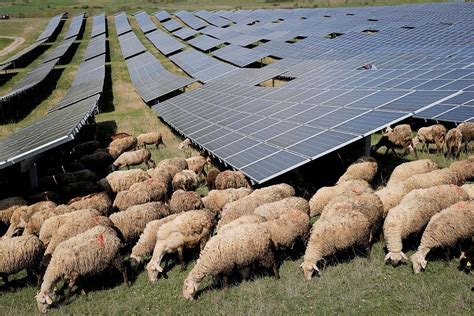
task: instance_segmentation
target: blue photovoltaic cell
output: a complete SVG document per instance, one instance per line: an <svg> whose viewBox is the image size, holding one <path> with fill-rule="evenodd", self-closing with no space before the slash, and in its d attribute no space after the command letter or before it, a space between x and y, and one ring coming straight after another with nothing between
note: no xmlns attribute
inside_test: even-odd
<svg viewBox="0 0 474 316"><path fill-rule="evenodd" d="M241 168L258 160L277 152L278 148L265 144L261 143L260 144L242 151L232 156L227 158L226 161L237 168Z"/></svg>
<svg viewBox="0 0 474 316"><path fill-rule="evenodd" d="M430 119L434 119L436 116L453 109L457 106L453 105L443 104L438 104L431 107L416 114L416 117L421 118Z"/></svg>
<svg viewBox="0 0 474 316"><path fill-rule="evenodd" d="M436 117L436 120L446 121L459 122L469 121L473 119L474 117L474 107L462 106L461 106L447 112Z"/></svg>
<svg viewBox="0 0 474 316"><path fill-rule="evenodd" d="M385 110L390 110L411 112L429 105L437 101L447 97L454 93L447 91L416 91L411 94L389 103L379 108Z"/></svg>
<svg viewBox="0 0 474 316"><path fill-rule="evenodd" d="M379 111L375 110L364 114L358 117L352 119L347 122L340 125L335 128L341 131L346 132L365 135L373 133L373 131L389 125L393 122L398 121L408 115L404 113L395 112Z"/></svg>

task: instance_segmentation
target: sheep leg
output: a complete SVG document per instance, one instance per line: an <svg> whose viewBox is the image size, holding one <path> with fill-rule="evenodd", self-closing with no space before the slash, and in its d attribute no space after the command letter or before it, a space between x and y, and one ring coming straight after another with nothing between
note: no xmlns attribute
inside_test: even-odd
<svg viewBox="0 0 474 316"><path fill-rule="evenodd" d="M9 283L8 276L7 274L3 274L2 272L1 276L4 283L7 288Z"/></svg>
<svg viewBox="0 0 474 316"><path fill-rule="evenodd" d="M207 243L207 242L209 239L209 235L205 236L201 239L200 244L200 251L202 251Z"/></svg>
<svg viewBox="0 0 474 316"><path fill-rule="evenodd" d="M178 247L178 249L177 249L180 262L180 272L186 271L185 270L184 260L183 251L183 247Z"/></svg>
<svg viewBox="0 0 474 316"><path fill-rule="evenodd" d="M113 261L112 265L122 274L123 280L126 286L129 286L128 275L126 267L123 262L122 257L116 257Z"/></svg>
<svg viewBox="0 0 474 316"><path fill-rule="evenodd" d="M66 288L64 303L66 306L69 302L70 296L76 281L78 277L78 274L73 274L69 280L67 290Z"/></svg>
<svg viewBox="0 0 474 316"><path fill-rule="evenodd" d="M222 285L223 289L227 289L229 285L228 275L227 277L227 275L223 275L222 278Z"/></svg>

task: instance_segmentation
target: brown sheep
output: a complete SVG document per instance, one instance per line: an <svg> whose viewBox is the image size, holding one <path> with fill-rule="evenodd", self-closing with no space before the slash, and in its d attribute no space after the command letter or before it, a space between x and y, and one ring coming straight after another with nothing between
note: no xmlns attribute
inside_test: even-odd
<svg viewBox="0 0 474 316"><path fill-rule="evenodd" d="M198 194L193 191L188 191L178 190L173 193L169 203L170 210L174 213L179 213L191 210L201 209L203 206L202 202Z"/></svg>
<svg viewBox="0 0 474 316"><path fill-rule="evenodd" d="M191 141L189 138L186 138L185 140L181 142L178 146L179 149L183 149L191 147L192 142Z"/></svg>
<svg viewBox="0 0 474 316"><path fill-rule="evenodd" d="M215 181L215 185L216 189L221 190L227 189L230 188L239 188L241 187L250 188L250 185L245 176L242 172L238 171L231 171L227 170L218 174Z"/></svg>
<svg viewBox="0 0 474 316"><path fill-rule="evenodd" d="M193 171L189 170L183 170L175 175L173 178L172 183L173 191L180 189L187 191L192 191L196 189L198 184L198 176Z"/></svg>
<svg viewBox="0 0 474 316"><path fill-rule="evenodd" d="M208 163L208 159L205 158L207 157L201 156L195 156L186 159L188 165L188 169L194 171L197 175L201 175L205 169L206 164Z"/></svg>
<svg viewBox="0 0 474 316"><path fill-rule="evenodd" d="M113 158L112 157L106 150L100 149L94 152L94 153L80 157L78 161L81 165L88 169L95 170L101 170L106 168L113 162Z"/></svg>
<svg viewBox="0 0 474 316"><path fill-rule="evenodd" d="M69 197L85 196L86 195L99 191L99 185L94 181L76 181L78 182L73 182L63 185L61 190L63 194Z"/></svg>
<svg viewBox="0 0 474 316"><path fill-rule="evenodd" d="M171 165L175 167L180 171L187 169L188 169L188 165L186 159L179 157L174 157L176 158L166 159L165 159L161 161L157 164L157 168Z"/></svg>
<svg viewBox="0 0 474 316"><path fill-rule="evenodd" d="M117 192L129 189L133 184L144 181L151 177L143 170L139 169L131 169L133 170L116 171L108 174L106 178L99 180L99 184L105 191L118 193Z"/></svg>
<svg viewBox="0 0 474 316"><path fill-rule="evenodd" d="M220 172L218 169L212 169L207 172L206 180L206 184L209 190L211 190L215 189L215 181Z"/></svg>
<svg viewBox="0 0 474 316"><path fill-rule="evenodd" d="M78 157L93 153L96 149L100 148L101 144L97 141L88 141L75 145L70 152L70 154Z"/></svg>
<svg viewBox="0 0 474 316"><path fill-rule="evenodd" d="M110 136L110 137L112 140L112 141L123 138L131 136L130 134L123 132L119 132L121 133L117 133Z"/></svg>
<svg viewBox="0 0 474 316"><path fill-rule="evenodd" d="M422 144L422 149L425 148L427 153L429 153L429 144L433 142L436 146L436 152L442 152L442 150L446 135L447 131L446 127L440 124L436 124L434 125L420 128L417 133L417 134L413 139L413 147L420 143Z"/></svg>
<svg viewBox="0 0 474 316"><path fill-rule="evenodd" d="M107 216L110 211L112 207L112 202L110 198L106 192L102 192L98 193L95 193L82 197L75 198L69 201L68 204L70 207L76 210L87 209L94 209L98 211L102 215Z"/></svg>
<svg viewBox="0 0 474 316"><path fill-rule="evenodd" d="M396 154L394 150L395 147L401 147L405 149L405 155L408 154L408 151L414 152L415 156L417 155L416 149L413 144L412 137L412 131L410 125L406 124L402 124L396 126L392 129L388 127L383 133L382 131L382 136L377 144L373 145L371 149L372 152L376 152L379 148L385 146L386 150L385 154L390 150Z"/></svg>
<svg viewBox="0 0 474 316"><path fill-rule="evenodd" d="M146 145L155 145L157 149L158 149L160 145L166 146L163 141L163 138L161 133L157 132L151 132L149 133L141 134L137 137L138 145L139 147L143 147L142 146L146 148Z"/></svg>
<svg viewBox="0 0 474 316"><path fill-rule="evenodd" d="M468 152L469 147L469 143L474 140L474 122L463 122L465 123L461 123L458 127L460 130L462 134L462 143L464 144L466 153Z"/></svg>
<svg viewBox="0 0 474 316"><path fill-rule="evenodd" d="M55 189L69 183L81 181L96 181L97 177L95 173L88 169L84 169L76 172L56 174L56 175L42 177L39 181L39 186L46 189Z"/></svg>
<svg viewBox="0 0 474 316"><path fill-rule="evenodd" d="M460 129L458 128L452 128L454 129L450 129L446 135L445 141L446 143L446 157L454 159L459 157L462 145L462 134Z"/></svg>
<svg viewBox="0 0 474 316"><path fill-rule="evenodd" d="M133 136L126 136L128 137L121 138L114 140L109 144L108 151L112 158L117 159L120 155L126 151L136 148L137 144L137 138Z"/></svg>
<svg viewBox="0 0 474 316"><path fill-rule="evenodd" d="M160 180L154 179L147 179L147 180L133 184L128 190L118 192L116 197L114 201L114 207L118 208L119 210L123 211L129 208L130 206L142 204L155 201L165 200L167 192L167 188Z"/></svg>
<svg viewBox="0 0 474 316"><path fill-rule="evenodd" d="M127 167L127 169L130 169L130 166L135 166L144 163L146 164L148 168L155 168L155 162L151 158L151 154L150 150L146 149L140 149L135 151L127 152L122 153L114 162L111 167L112 171L118 170L123 167Z"/></svg>

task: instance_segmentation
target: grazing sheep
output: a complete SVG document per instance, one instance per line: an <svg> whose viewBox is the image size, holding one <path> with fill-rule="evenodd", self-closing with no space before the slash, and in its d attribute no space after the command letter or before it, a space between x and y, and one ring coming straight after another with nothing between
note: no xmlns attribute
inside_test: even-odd
<svg viewBox="0 0 474 316"><path fill-rule="evenodd" d="M301 210L292 208L282 214L277 218L261 223L261 225L270 231L272 240L277 248L292 248L297 239L304 240L308 233L310 228L310 221L308 213L300 211Z"/></svg>
<svg viewBox="0 0 474 316"><path fill-rule="evenodd" d="M189 170L183 170L178 173L173 177L172 184L173 191L180 189L187 191L192 191L196 189L198 185L198 176L193 171Z"/></svg>
<svg viewBox="0 0 474 316"><path fill-rule="evenodd" d="M122 153L112 164L112 171L114 171L127 166L127 170L131 166L141 165L139 164L145 163L148 168L155 168L155 162L151 158L151 154L150 150L146 149L140 149L135 151L127 152Z"/></svg>
<svg viewBox="0 0 474 316"><path fill-rule="evenodd" d="M55 208L57 206L56 203L49 201L43 201L27 206L18 207L13 213L10 219L10 225L7 231L3 237L12 237L19 232L20 227L19 226L22 221L26 223L28 222L32 215L43 210Z"/></svg>
<svg viewBox="0 0 474 316"><path fill-rule="evenodd" d="M70 154L75 156L78 157L90 154L94 152L96 150L101 147L101 146L100 142L96 141L88 141L75 145L70 152Z"/></svg>
<svg viewBox="0 0 474 316"><path fill-rule="evenodd" d="M28 204L26 200L21 197L12 197L1 200L0 201L0 210L4 210L9 208L13 206L27 205Z"/></svg>
<svg viewBox="0 0 474 316"><path fill-rule="evenodd" d="M192 143L190 139L188 138L185 139L185 140L181 142L178 146L178 148L182 150L183 149L191 147Z"/></svg>
<svg viewBox="0 0 474 316"><path fill-rule="evenodd" d="M128 190L133 184L145 181L151 177L143 170L139 169L131 169L133 170L117 171L113 172L107 175L107 177L100 180L99 184L105 191L112 192L116 193L121 191Z"/></svg>
<svg viewBox="0 0 474 316"><path fill-rule="evenodd" d="M339 179L336 183L337 184L350 180L364 180L368 182L372 181L376 174L378 169L378 165L375 159L368 157L370 158L362 158L358 160L354 163L349 166L346 171Z"/></svg>
<svg viewBox="0 0 474 316"><path fill-rule="evenodd" d="M264 204L256 208L253 213L259 215L264 216L267 220L271 220L276 219L286 212L291 209L295 209L300 211L309 215L309 205L307 200L303 198L299 197L288 197L290 198L285 198L281 200L269 203Z"/></svg>
<svg viewBox="0 0 474 316"><path fill-rule="evenodd" d="M28 235L26 236L21 236L10 238L6 238L0 239L0 275L7 286L8 284L8 275L15 274L24 269L26 269L29 273L33 273L37 276L38 286L41 278L39 266L44 250L44 245L35 235Z"/></svg>
<svg viewBox="0 0 474 316"><path fill-rule="evenodd" d="M131 261L133 265L137 265L142 261L144 257L152 255L156 243L157 233L159 228L164 224L173 220L180 214L173 214L168 216L167 216L160 219L151 221L146 224L145 228L138 241L132 249L132 252L130 256Z"/></svg>
<svg viewBox="0 0 474 316"><path fill-rule="evenodd" d="M58 174L51 176L42 177L39 181L39 186L48 189L55 189L63 186L70 183L81 181L95 181L97 178L96 174L90 170L86 169L70 173L64 173Z"/></svg>
<svg viewBox="0 0 474 316"><path fill-rule="evenodd" d="M291 186L287 184L278 184L253 191L250 195L236 201L228 203L224 206L221 215L221 219L218 224L218 230L222 226L244 215L253 213L256 208L264 204L277 201L289 197L294 196L295 192Z"/></svg>
<svg viewBox="0 0 474 316"><path fill-rule="evenodd" d="M112 202L109 196L106 192L101 192L99 193L95 193L82 197L75 198L69 201L68 204L70 207L76 210L85 209L94 209L98 211L102 215L107 216L112 208Z"/></svg>
<svg viewBox="0 0 474 316"><path fill-rule="evenodd" d="M403 259L407 260L406 256L402 251L402 240L412 234L420 232L426 225L434 214L451 205L460 201L464 201L469 199L468 195L464 190L457 186L453 185L442 185L426 189L421 189L412 191L404 197L399 205L389 210L383 226L383 230L388 252L385 258L385 261L391 260L392 265L397 265Z"/></svg>
<svg viewBox="0 0 474 316"><path fill-rule="evenodd" d="M148 132L150 133L141 134L137 136L138 146L142 148L142 146L146 148L146 145L155 145L158 150L160 144L161 145L165 146L162 135L162 134L158 132Z"/></svg>
<svg viewBox="0 0 474 316"><path fill-rule="evenodd" d="M62 225L69 220L73 221L81 221L83 217L88 217L104 215L93 209L82 209L60 215L56 215L47 219L43 224L39 232L39 237L43 244L47 247L52 237L56 232L59 228Z"/></svg>
<svg viewBox="0 0 474 316"><path fill-rule="evenodd" d="M274 246L272 241L270 232L259 224L238 225L222 234L215 236L209 240L205 247L201 252L198 260L184 282L182 292L185 299L193 300L201 282L206 276L219 277L224 277L224 287L227 287L227 277L232 272L234 268L241 269L247 268L254 263L259 263L264 267L268 269L273 269L274 276L278 279L279 275L278 267L275 261L274 252Z"/></svg>
<svg viewBox="0 0 474 316"><path fill-rule="evenodd" d="M215 189L215 182L217 177L220 173L221 172L217 169L212 169L207 172L206 180L206 184L209 190L211 190Z"/></svg>
<svg viewBox="0 0 474 316"><path fill-rule="evenodd" d="M115 213L110 215L110 219L122 234L125 242L128 243L136 241L145 228L148 222L162 218L169 215L170 211L168 207L160 202L151 202L132 206L125 211Z"/></svg>
<svg viewBox="0 0 474 316"><path fill-rule="evenodd" d="M410 151L415 153L415 156L417 156L416 148L414 147L412 139L412 131L410 125L406 124L396 125L393 129L389 128L386 128L377 144L373 145L371 149L372 152L376 152L380 147L386 147L385 155L390 149L396 155L397 155L393 148L400 147L405 148L405 155Z"/></svg>
<svg viewBox="0 0 474 316"><path fill-rule="evenodd" d="M474 140L474 122L466 122L459 124L459 126L458 127L462 134L462 143L464 144L466 153L469 151L469 143Z"/></svg>
<svg viewBox="0 0 474 316"><path fill-rule="evenodd" d="M191 210L201 209L203 206L201 199L197 193L193 191L188 191L178 190L173 193L169 203L170 210L174 213L179 213Z"/></svg>
<svg viewBox="0 0 474 316"><path fill-rule="evenodd" d="M227 189L230 188L240 188L242 187L249 188L251 187L245 176L242 172L238 171L233 171L225 170L227 171L220 172L217 176L215 180L215 185L216 189L221 190Z"/></svg>
<svg viewBox="0 0 474 316"><path fill-rule="evenodd" d="M413 147L420 143L422 144L422 149L425 148L427 153L429 153L429 144L433 142L436 146L436 152L442 152L442 150L446 135L447 131L446 127L440 124L436 124L434 125L420 128L417 133L413 140Z"/></svg>
<svg viewBox="0 0 474 316"><path fill-rule="evenodd" d="M35 213L31 216L26 224L22 219L18 227L24 227L23 235L27 235L32 234L39 235L42 226L46 220L54 216L59 215L65 214L74 211L74 209L67 205L59 205L54 208L50 209L46 209Z"/></svg>
<svg viewBox="0 0 474 316"><path fill-rule="evenodd" d="M119 132L121 133L117 133L110 136L110 137L112 140L112 141L123 138L128 137L132 136L131 135L125 132Z"/></svg>
<svg viewBox="0 0 474 316"><path fill-rule="evenodd" d="M474 235L474 200L463 202L459 202L449 207L434 215L429 222L422 236L417 252L410 257L413 267L413 271L416 275L426 268L427 262L425 258L431 249L439 247L454 247L458 241L465 240L471 240Z"/></svg>
<svg viewBox="0 0 474 316"><path fill-rule="evenodd" d="M153 252L153 256L147 266L148 277L151 283L157 281L158 275L164 271L161 266L161 262L165 254L178 252L182 272L185 268L184 263L183 252L184 248L192 248L199 245L201 250L203 249L215 224L214 214L207 210L194 210L180 214L171 221L162 225L157 232L157 240Z"/></svg>
<svg viewBox="0 0 474 316"><path fill-rule="evenodd" d="M262 223L268 221L266 220L268 219L263 216L252 213L253 214L250 214L244 215L236 219L231 222L224 225L217 231L217 234L222 234L231 229L237 226L247 224Z"/></svg>
<svg viewBox="0 0 474 316"><path fill-rule="evenodd" d="M152 168L147 170L148 175L152 178L161 181L169 189L174 175L175 174L179 172L178 169L172 166L167 166L165 167L161 166L163 167ZM170 172L170 168L177 171L173 175L172 173L174 172Z"/></svg>
<svg viewBox="0 0 474 316"><path fill-rule="evenodd" d="M446 145L446 157L454 159L459 157L461 151L462 143L462 134L460 129L458 128L451 128L446 135L445 141Z"/></svg>
<svg viewBox="0 0 474 316"><path fill-rule="evenodd" d="M127 136L125 137L113 140L109 145L107 149L109 153L112 157L113 159L117 159L120 155L126 151L136 148L137 144L137 138L134 136Z"/></svg>
<svg viewBox="0 0 474 316"><path fill-rule="evenodd" d="M210 190L207 196L202 198L202 200L204 207L216 213L220 213L225 204L236 201L246 196L247 196L253 192L253 190L249 188L239 188L237 189L232 188L224 190Z"/></svg>
<svg viewBox="0 0 474 316"><path fill-rule="evenodd" d="M387 187L405 180L414 175L426 173L438 169L438 167L436 163L429 159L422 159L413 161L403 163L399 165L393 170L387 183Z"/></svg>
<svg viewBox="0 0 474 316"><path fill-rule="evenodd" d="M366 216L357 211L347 210L348 211L335 214L329 218L317 220L312 227L310 239L309 239L304 257L304 260L300 267L303 269L305 279L310 280L315 272L319 273L319 269L316 264L324 258L335 254L339 251L352 248L358 246L368 250L370 245L370 224Z"/></svg>
<svg viewBox="0 0 474 316"><path fill-rule="evenodd" d="M86 168L92 170L96 170L94 171L106 169L113 161L113 159L111 155L106 151L102 149L100 149L89 155L85 155L79 158L78 162Z"/></svg>
<svg viewBox="0 0 474 316"><path fill-rule="evenodd" d="M344 195L350 192L359 193L370 192L374 192L370 185L366 181L362 180L349 180L341 183L335 186L322 187L317 191L309 201L310 211L310 216L314 216L320 214L326 205L328 203L334 198L338 196Z"/></svg>
<svg viewBox="0 0 474 316"><path fill-rule="evenodd" d="M185 159L188 165L188 169L194 171L197 175L201 175L203 172L207 163L208 163L208 159L200 154L200 156L196 156Z"/></svg>
<svg viewBox="0 0 474 316"><path fill-rule="evenodd" d="M37 306L40 312L45 313L53 303L54 297L54 287L62 279L68 282L68 288L65 301L67 303L71 292L78 277L95 275L103 271L112 265L122 273L124 279L124 283L128 284L127 274L120 257L121 240L113 228L98 225L61 243L56 249L46 270L42 284L39 292L36 296Z"/></svg>
<svg viewBox="0 0 474 316"><path fill-rule="evenodd" d="M165 159L161 161L157 164L157 168L159 167L171 165L179 169L179 171L181 171L187 169L188 169L188 165L186 159L179 157L174 157L176 158L166 159Z"/></svg>
<svg viewBox="0 0 474 316"><path fill-rule="evenodd" d="M133 184L128 190L118 192L116 197L114 201L114 207L122 211L125 210L134 205L144 204L144 203L156 201L165 201L167 193L167 188L160 180L152 179L147 179L145 181Z"/></svg>
<svg viewBox="0 0 474 316"><path fill-rule="evenodd" d="M65 195L69 197L73 197L84 196L91 194L95 192L100 191L100 188L96 181L77 181L79 182L74 182L68 183L62 186L61 188L61 192Z"/></svg>

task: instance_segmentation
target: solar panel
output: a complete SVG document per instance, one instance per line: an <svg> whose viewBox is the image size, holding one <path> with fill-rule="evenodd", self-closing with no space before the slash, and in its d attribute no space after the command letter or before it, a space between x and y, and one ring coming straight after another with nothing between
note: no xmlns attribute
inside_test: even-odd
<svg viewBox="0 0 474 316"><path fill-rule="evenodd" d="M142 32L147 33L153 31L157 29L156 25L152 22L149 16L146 12L142 11L139 12L134 14L136 20Z"/></svg>
<svg viewBox="0 0 474 316"><path fill-rule="evenodd" d="M54 49L48 54L44 57L43 62L44 63L48 62L55 59L59 59L64 56L71 47L74 42L77 39L74 37L64 40L63 43L58 46Z"/></svg>
<svg viewBox="0 0 474 316"><path fill-rule="evenodd" d="M187 25L193 29L198 30L207 26L208 24L188 11L183 10L181 11L176 12L173 14Z"/></svg>
<svg viewBox="0 0 474 316"><path fill-rule="evenodd" d="M67 32L65 35L64 39L67 39L78 36L84 24L85 12L80 14L73 17L71 23Z"/></svg>
<svg viewBox="0 0 474 316"><path fill-rule="evenodd" d="M91 38L93 38L99 35L107 33L106 32L106 18L104 13L100 14L93 16L92 28L91 33Z"/></svg>
<svg viewBox="0 0 474 316"><path fill-rule="evenodd" d="M166 56L170 54L174 53L186 47L186 46L171 36L167 34L160 30L156 30L152 32L145 35L161 53Z"/></svg>
<svg viewBox="0 0 474 316"><path fill-rule="evenodd" d="M244 67L249 65L255 62L261 61L264 57L270 56L266 53L264 53L234 45L229 45L219 49L213 52L213 55L223 60L231 63L235 65L240 67Z"/></svg>
<svg viewBox="0 0 474 316"><path fill-rule="evenodd" d="M106 35L107 34L103 33L102 34L95 37L90 40L87 48L85 54L85 60L91 59L99 55L105 54L106 52Z"/></svg>
<svg viewBox="0 0 474 316"><path fill-rule="evenodd" d="M47 41L45 40L41 40L43 41L38 41L29 46L6 60L0 63L2 65L8 65L8 68L22 68L31 62L30 55L34 55L41 47L39 47Z"/></svg>
<svg viewBox="0 0 474 316"><path fill-rule="evenodd" d="M224 27L228 26L232 24L228 19L223 18L220 16L216 14L209 12L205 10L202 10L194 12L194 16L195 15L208 22L209 23L218 27Z"/></svg>
<svg viewBox="0 0 474 316"><path fill-rule="evenodd" d="M166 11L159 11L154 14L157 19L161 22L171 19L171 18L170 14Z"/></svg>
<svg viewBox="0 0 474 316"><path fill-rule="evenodd" d="M119 36L119 42L123 57L126 59L142 53L146 51L146 49L137 37L134 32L131 32L124 34L121 36Z"/></svg>
<svg viewBox="0 0 474 316"><path fill-rule="evenodd" d="M223 44L224 42L218 39L205 35L201 35L188 41L190 45L203 51L207 51L211 49L219 46Z"/></svg>
<svg viewBox="0 0 474 316"><path fill-rule="evenodd" d="M180 23L173 19L166 21L161 23L162 25L167 31L172 32L177 30L183 27Z"/></svg>
<svg viewBox="0 0 474 316"><path fill-rule="evenodd" d="M183 28L182 28L173 32L173 35L183 40L186 40L190 38L199 33L198 31L185 27Z"/></svg>
<svg viewBox="0 0 474 316"><path fill-rule="evenodd" d="M39 35L36 41L40 41L47 40L56 32L57 32L61 23L61 20L65 17L66 13L61 13L51 18L43 32Z"/></svg>
<svg viewBox="0 0 474 316"><path fill-rule="evenodd" d="M129 23L127 16L125 12L119 12L121 13L117 13L114 18L116 27L116 30L117 36L120 36L127 33L131 31L132 29Z"/></svg>

